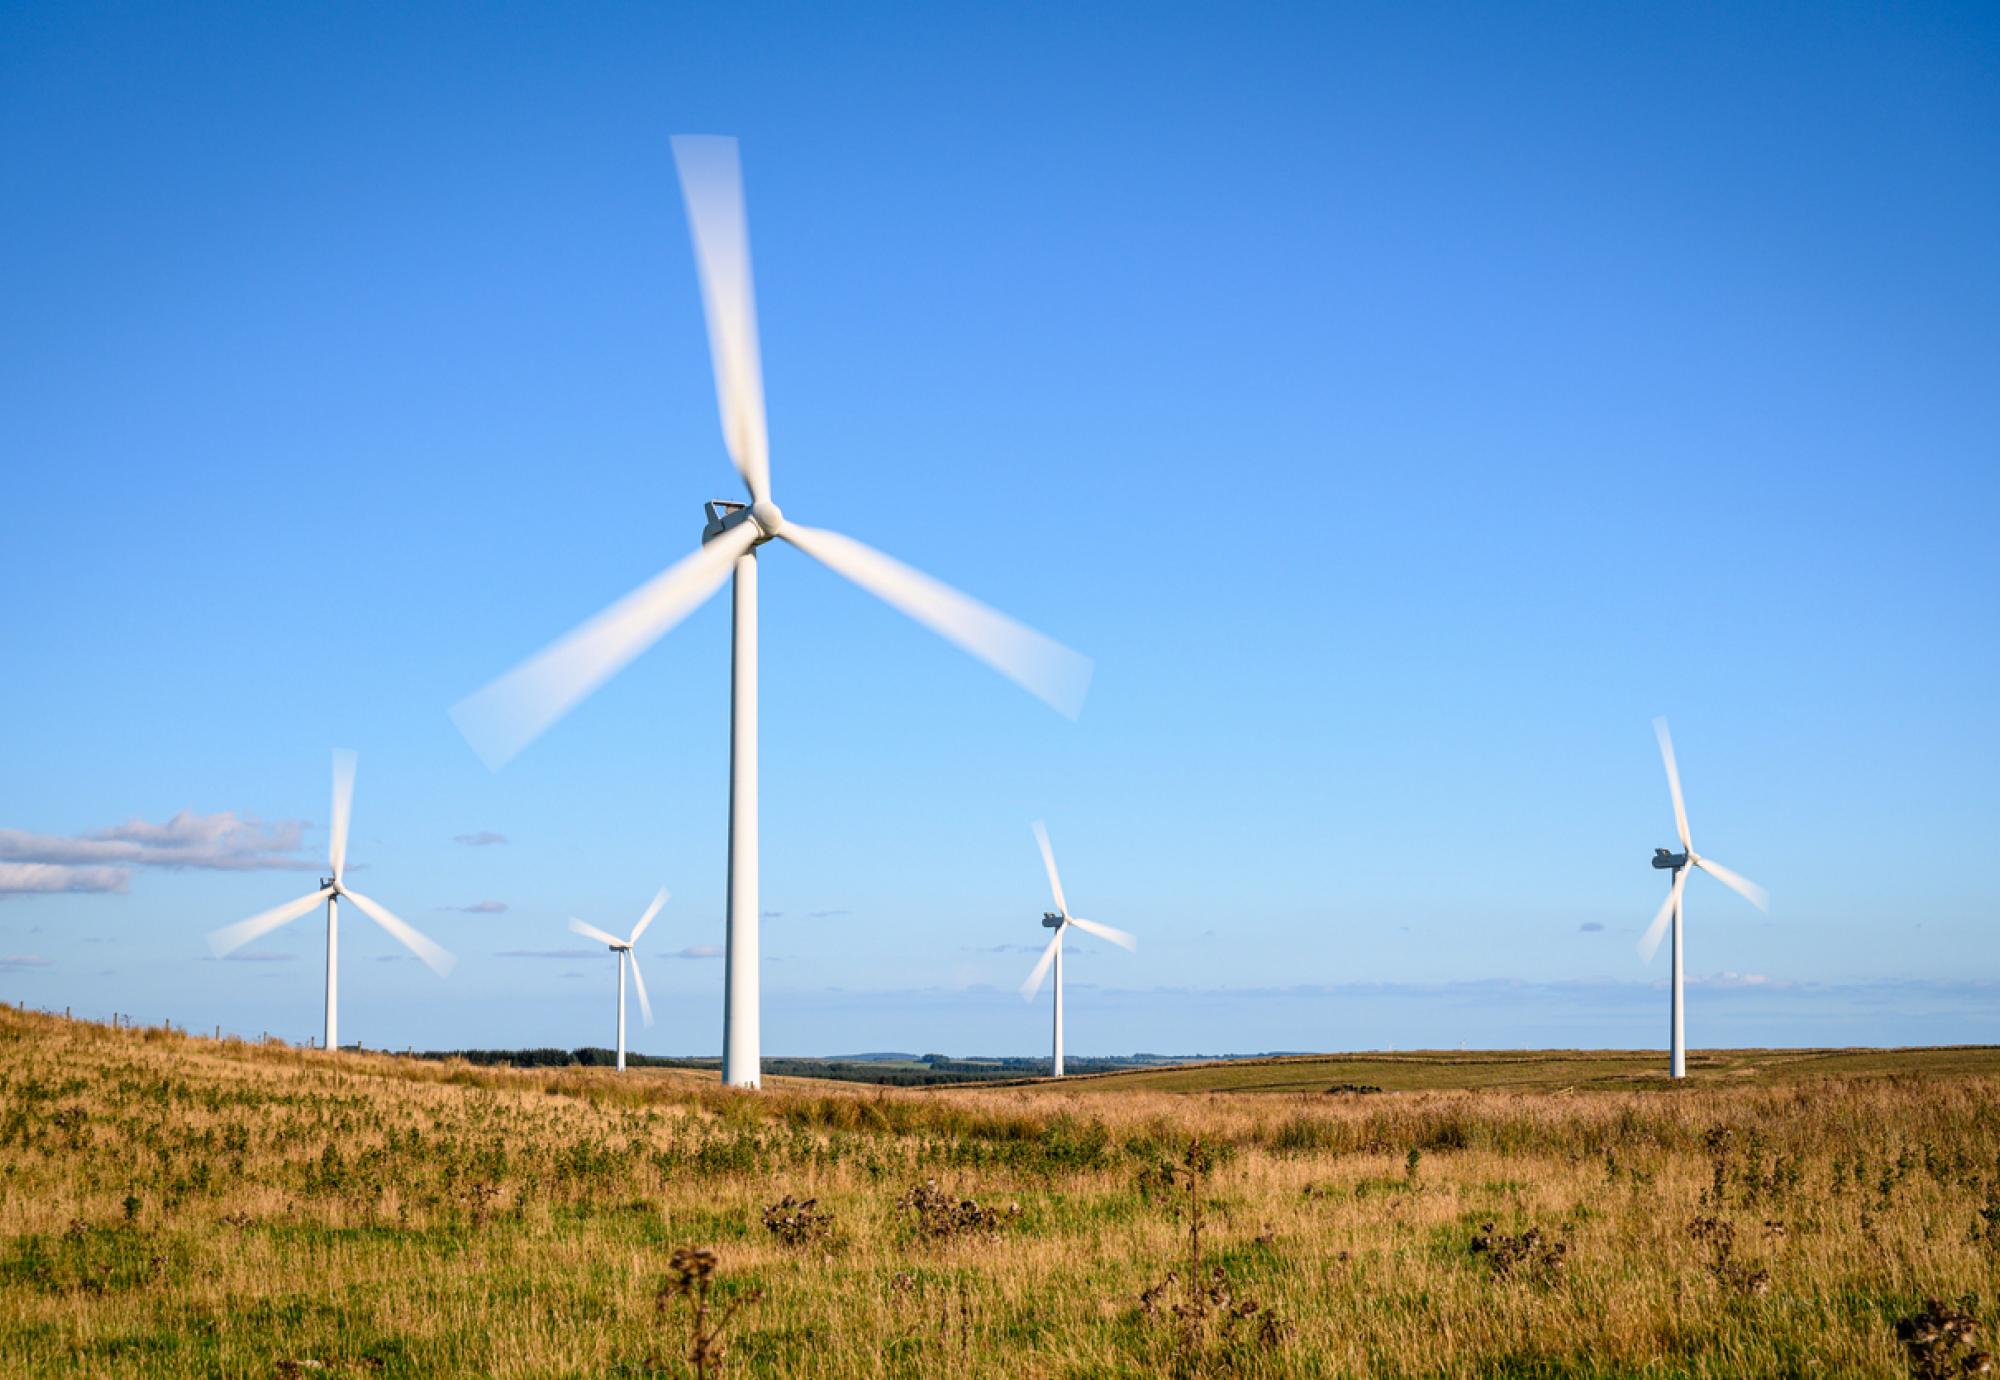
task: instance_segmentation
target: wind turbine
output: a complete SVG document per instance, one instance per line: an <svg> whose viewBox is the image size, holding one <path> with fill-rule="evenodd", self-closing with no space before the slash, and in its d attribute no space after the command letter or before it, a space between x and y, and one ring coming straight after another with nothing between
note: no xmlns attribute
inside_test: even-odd
<svg viewBox="0 0 2000 1380"><path fill-rule="evenodd" d="M1070 717L1079 712L1092 667L1088 659L1032 629L845 535L788 522L772 500L756 319L738 151L733 137L677 136L672 142L688 212L707 322L724 444L748 492L750 502L711 501L699 549L452 708L452 717L475 750L495 770L734 578L723 1082L746 1088L760 1085L759 949L757 549L773 539L786 541L992 666Z"/></svg>
<svg viewBox="0 0 2000 1380"><path fill-rule="evenodd" d="M1768 910L1768 891L1719 863L1696 853L1692 848L1676 760L1666 719L1660 716L1653 721L1667 775L1682 851L1678 855L1665 848L1655 849L1652 867L1673 872L1669 894L1640 940L1637 950L1648 964L1656 952L1670 919L1672 926L1671 1027L1671 1076L1677 1079L1685 1077L1683 998L1683 895L1689 866L1704 870L1762 910Z"/></svg>
<svg viewBox="0 0 2000 1380"><path fill-rule="evenodd" d="M307 913L323 899L326 904L326 966L324 1048L338 1050L337 1006L338 992L338 901L343 895L441 977L448 976L456 962L455 957L376 902L345 885L343 878L356 759L352 751L336 750L333 754L333 785L329 851L331 877L322 880L321 890L210 933L207 937L211 952L219 958Z"/></svg>
<svg viewBox="0 0 2000 1380"><path fill-rule="evenodd" d="M626 1034L625 973L628 956L645 1026L653 1025L653 1016L634 946L668 899L668 891L662 887L635 925L627 939L621 940L573 916L568 922L569 929L576 934L605 943L618 957L616 1068L622 1072L626 1066Z"/></svg>
<svg viewBox="0 0 2000 1380"><path fill-rule="evenodd" d="M1063 1048L1062 952L1064 933L1072 926L1135 952L1138 942L1132 934L1069 914L1045 825L1038 819L1032 826L1047 872L1057 910L1043 915L1042 924L1054 930L1051 940L1021 989L1024 1000L1032 1000L1052 966L1054 970L1054 997L1052 1077L1064 1077Z"/></svg>

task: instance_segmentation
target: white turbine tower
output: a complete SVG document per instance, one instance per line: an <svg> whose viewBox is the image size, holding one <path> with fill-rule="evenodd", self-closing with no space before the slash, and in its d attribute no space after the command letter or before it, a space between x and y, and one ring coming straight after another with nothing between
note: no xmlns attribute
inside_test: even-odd
<svg viewBox="0 0 2000 1380"><path fill-rule="evenodd" d="M1670 921L1672 930L1671 1021L1671 1076L1676 1079L1685 1077L1683 994L1683 895L1689 866L1704 870L1762 910L1768 910L1768 894L1765 889L1711 859L1697 854L1692 848L1676 760L1666 720L1662 717L1653 720L1667 775L1682 851L1678 855L1666 849L1655 849L1652 867L1673 872L1669 894L1641 939L1637 949L1645 961L1650 962Z"/></svg>
<svg viewBox="0 0 2000 1380"><path fill-rule="evenodd" d="M574 933L606 944L618 957L616 1069L623 1071L626 1066L626 1034L625 975L628 956L645 1026L653 1025L653 1017L646 989L633 947L668 899L668 890L662 888L634 926L628 938L621 940L572 916L567 925Z"/></svg>
<svg viewBox="0 0 2000 1380"><path fill-rule="evenodd" d="M733 138L681 136L672 141L688 211L709 333L723 438L751 502L710 502L699 549L454 707L452 717L474 748L495 770L734 577L727 920L723 1082L754 1088L760 1083L758 836L757 549L774 538L788 542L1003 673L1072 718L1080 709L1091 671L1088 658L850 537L788 522L771 499L760 360L737 144Z"/></svg>
<svg viewBox="0 0 2000 1380"><path fill-rule="evenodd" d="M323 880L319 891L208 934L208 945L219 958L305 914L323 899L326 904L326 959L324 1047L338 1050L338 899L344 896L442 977L447 976L457 961L455 957L373 900L346 886L343 879L356 758L351 751L336 750L333 755L334 768L329 850L331 877Z"/></svg>
<svg viewBox="0 0 2000 1380"><path fill-rule="evenodd" d="M1068 911L1057 868L1044 824L1037 820L1032 826L1047 872L1057 911L1043 915L1042 924L1054 930L1051 940L1021 989L1024 1000L1032 1000L1052 966L1054 971L1054 994L1052 1077L1064 1077L1063 1048L1063 999L1062 948L1065 931L1073 926L1134 952L1138 941L1129 933L1072 915Z"/></svg>

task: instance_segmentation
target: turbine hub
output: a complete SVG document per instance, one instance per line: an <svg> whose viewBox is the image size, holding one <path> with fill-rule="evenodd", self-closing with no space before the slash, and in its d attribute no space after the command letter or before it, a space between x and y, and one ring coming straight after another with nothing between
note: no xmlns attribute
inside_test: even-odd
<svg viewBox="0 0 2000 1380"><path fill-rule="evenodd" d="M762 532L766 539L777 537L784 524L784 519L781 511L775 503L768 499L755 502L751 507L750 512L751 519Z"/></svg>

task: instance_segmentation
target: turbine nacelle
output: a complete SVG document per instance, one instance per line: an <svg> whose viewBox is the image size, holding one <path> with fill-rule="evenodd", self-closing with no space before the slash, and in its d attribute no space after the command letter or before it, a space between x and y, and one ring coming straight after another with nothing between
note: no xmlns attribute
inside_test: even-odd
<svg viewBox="0 0 2000 1380"><path fill-rule="evenodd" d="M1691 856L1689 853L1676 854L1665 848L1656 848L1650 864L1654 869L1677 871L1688 864Z"/></svg>
<svg viewBox="0 0 2000 1380"><path fill-rule="evenodd" d="M1046 911L1041 920L1042 926L1050 928L1059 928L1066 922L1066 917L1058 913Z"/></svg>
<svg viewBox="0 0 2000 1380"><path fill-rule="evenodd" d="M707 520L702 531L703 545L748 522L756 534L752 545L760 545L779 536L785 526L785 519L780 508L768 498L747 504L730 500L712 500L703 505Z"/></svg>

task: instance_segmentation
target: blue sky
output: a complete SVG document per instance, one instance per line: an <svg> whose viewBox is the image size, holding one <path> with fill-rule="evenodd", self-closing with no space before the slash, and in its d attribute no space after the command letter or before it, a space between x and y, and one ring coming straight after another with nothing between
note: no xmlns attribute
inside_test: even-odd
<svg viewBox="0 0 2000 1380"><path fill-rule="evenodd" d="M446 707L693 547L705 498L733 497L668 135L720 131L743 139L777 493L792 518L853 533L1094 656L1093 694L1075 724L794 552L772 551L763 575L765 1050L1041 1050L1048 1010L1017 999L1047 895L1027 823L1046 817L1077 912L1139 933L1138 955L1078 940L1068 1032L1076 1052L1658 1043L1666 972L1632 950L1661 893L1647 855L1673 835L1649 718L1673 722L1698 845L1772 890L1768 919L1702 877L1689 888L1692 1044L2000 1040L1994 837L2000 488L2000 23L1983 7L815 7L12 6L0 12L0 586L0 826L17 867L61 865L67 838L145 847L108 891L0 895L0 998L302 1038L320 1026L319 922L302 920L240 963L208 959L203 932L309 889L325 847L330 747L359 751L352 880L462 957L443 984L355 915L344 928L343 1034L389 1046L605 1043L612 960L508 955L576 950L565 916L623 929L662 883L675 892L644 953L661 1019L639 1048L715 1053L720 997L722 942L727 601L712 603L495 777L456 736Z"/></svg>

